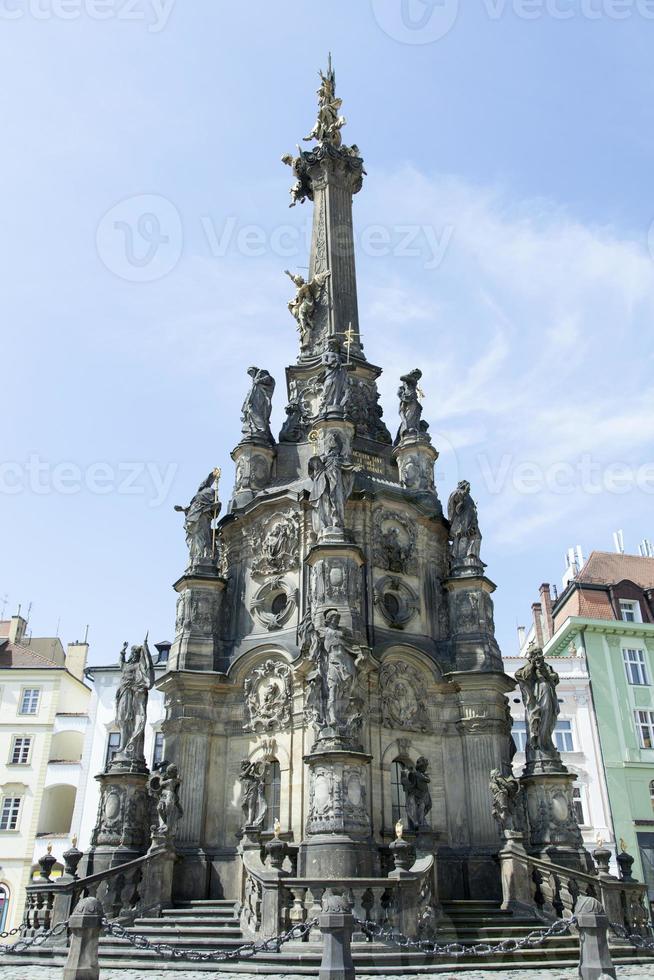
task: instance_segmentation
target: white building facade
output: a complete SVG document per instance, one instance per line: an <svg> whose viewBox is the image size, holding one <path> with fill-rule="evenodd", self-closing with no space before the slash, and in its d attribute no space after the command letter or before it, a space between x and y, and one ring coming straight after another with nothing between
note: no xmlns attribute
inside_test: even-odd
<svg viewBox="0 0 654 980"><path fill-rule="evenodd" d="M86 678L93 688L89 710L89 734L84 748L81 783L85 789L78 794L73 824L79 827L79 847L84 852L88 851L96 822L99 799L99 785L94 776L104 770L109 759L121 746L115 718L115 699L121 676L119 663L110 665L86 668ZM161 728L164 716L164 697L155 686L149 693L144 751L147 766L151 769L164 759L165 746ZM162 643L155 645L159 655L154 664L155 676L160 678L166 669L167 654L170 644Z"/></svg>

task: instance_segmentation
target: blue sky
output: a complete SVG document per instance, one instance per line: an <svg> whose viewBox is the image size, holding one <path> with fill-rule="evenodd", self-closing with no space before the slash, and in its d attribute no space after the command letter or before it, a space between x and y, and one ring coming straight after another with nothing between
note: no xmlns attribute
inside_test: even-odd
<svg viewBox="0 0 654 980"><path fill-rule="evenodd" d="M284 268L305 266L310 206L287 209L290 172L279 161L313 126L317 72L331 48L348 123L344 138L361 146L369 176L355 204L361 322L368 357L386 369L381 388L387 423L395 429L397 376L416 365L424 369L425 411L442 454L437 473L443 502L459 478L469 478L479 506L488 574L496 583L497 636L506 653L515 649L515 624L527 620L541 580L559 582L568 546L611 549L611 531L623 527L628 552L652 536L654 394L651 323L654 310L653 73L654 5L645 0L443 1L381 0L231 4L153 0L4 0L0 5L2 236L3 441L0 498L6 612L32 602L31 628L72 641L90 624L93 663L114 659L124 639L173 637L174 582L185 562L184 538L173 503L185 503L211 466L223 467L223 496L229 493L248 364L259 363L276 375L275 426L284 418L283 370L297 349Z"/></svg>

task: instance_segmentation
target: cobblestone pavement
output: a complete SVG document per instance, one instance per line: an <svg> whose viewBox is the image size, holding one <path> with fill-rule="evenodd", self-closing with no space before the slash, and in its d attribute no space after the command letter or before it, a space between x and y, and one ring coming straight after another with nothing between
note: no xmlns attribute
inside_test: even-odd
<svg viewBox="0 0 654 980"><path fill-rule="evenodd" d="M452 980L578 980L578 971L571 969L559 969L555 968L544 970L512 970L505 973L498 971L469 971L458 973L450 973L420 974L421 980ZM218 980L262 980L263 975L189 971L170 971L100 970L100 980L206 980L210 977L214 977ZM23 968L0 966L0 980L61 980L62 973L61 969L32 966ZM618 980L651 980L654 972L651 965L618 967L616 971ZM298 980L297 976L282 974L274 974L274 980ZM416 974L394 977L391 980L416 980ZM367 977L362 973L356 980L380 980L379 977Z"/></svg>

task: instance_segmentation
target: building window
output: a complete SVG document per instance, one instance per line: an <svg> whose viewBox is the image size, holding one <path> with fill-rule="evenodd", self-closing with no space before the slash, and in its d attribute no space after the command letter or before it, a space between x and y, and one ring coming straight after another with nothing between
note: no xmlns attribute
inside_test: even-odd
<svg viewBox="0 0 654 980"><path fill-rule="evenodd" d="M654 711L642 710L637 710L635 713L636 726L638 731L639 739L641 748L650 749L654 747Z"/></svg>
<svg viewBox="0 0 654 980"><path fill-rule="evenodd" d="M400 760L396 760L392 763L391 770L391 790L392 820L393 826L400 820L405 828L407 826L406 803L405 791L402 782L402 773L405 766Z"/></svg>
<svg viewBox="0 0 654 980"><path fill-rule="evenodd" d="M40 689L34 688L28 688L23 690L20 703L19 714L32 715L37 714L39 708L40 694Z"/></svg>
<svg viewBox="0 0 654 980"><path fill-rule="evenodd" d="M581 787L575 786L573 789L573 797L572 802L575 819L579 825L585 825L586 821L584 811L582 793Z"/></svg>
<svg viewBox="0 0 654 980"><path fill-rule="evenodd" d="M640 604L636 601L619 599L619 604L621 619L626 622L638 623L642 621L640 613Z"/></svg>
<svg viewBox="0 0 654 980"><path fill-rule="evenodd" d="M0 811L0 831L12 831L17 829L21 803L21 797L4 797L2 801L2 808Z"/></svg>
<svg viewBox="0 0 654 980"><path fill-rule="evenodd" d="M15 736L13 740L10 763L13 765L27 765L29 761L32 741L32 737L27 737Z"/></svg>
<svg viewBox="0 0 654 980"><path fill-rule="evenodd" d="M4 932L7 920L9 904L9 891L6 885L0 885L0 932Z"/></svg>
<svg viewBox="0 0 654 980"><path fill-rule="evenodd" d="M628 682L632 685L649 685L649 680L645 662L645 658L644 651L640 649L624 649L623 656Z"/></svg>
<svg viewBox="0 0 654 980"><path fill-rule="evenodd" d="M163 732L156 732L155 735L153 752L152 765L153 769L161 764L164 759L164 736Z"/></svg>
<svg viewBox="0 0 654 980"><path fill-rule="evenodd" d="M559 752L570 752L574 751L574 746L572 730L572 725L570 721L558 721L553 734L553 739Z"/></svg>
<svg viewBox="0 0 654 980"><path fill-rule="evenodd" d="M512 735L516 748L517 752L526 752L527 736L527 732L526 721L513 721Z"/></svg>
<svg viewBox="0 0 654 980"><path fill-rule="evenodd" d="M277 760L271 760L266 767L264 790L265 797L267 805L266 817L267 829L272 831L275 821L280 819L281 785L281 773L280 766Z"/></svg>
<svg viewBox="0 0 654 980"><path fill-rule="evenodd" d="M108 738L105 759L105 769L109 765L119 750L121 737L119 732L110 732Z"/></svg>

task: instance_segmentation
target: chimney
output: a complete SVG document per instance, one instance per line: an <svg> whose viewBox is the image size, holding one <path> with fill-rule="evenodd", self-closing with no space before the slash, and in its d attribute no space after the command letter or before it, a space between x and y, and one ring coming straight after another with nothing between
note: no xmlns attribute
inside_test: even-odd
<svg viewBox="0 0 654 980"><path fill-rule="evenodd" d="M12 616L10 623L8 637L10 643L22 644L27 626L27 621L19 614Z"/></svg>
<svg viewBox="0 0 654 980"><path fill-rule="evenodd" d="M523 626L517 626L518 642L518 646L520 654L521 653L525 644L526 640L526 628Z"/></svg>
<svg viewBox="0 0 654 980"><path fill-rule="evenodd" d="M549 641L553 634L552 598L549 583L542 583L539 590L541 603L543 613L543 618L544 636L545 642Z"/></svg>
<svg viewBox="0 0 654 980"><path fill-rule="evenodd" d="M541 648L543 647L542 610L540 603L532 603L532 611L535 633L535 638L537 646Z"/></svg>
<svg viewBox="0 0 654 980"><path fill-rule="evenodd" d="M88 642L75 642L68 644L65 660L65 667L73 676L82 681L84 680L84 670L86 666L89 648Z"/></svg>

